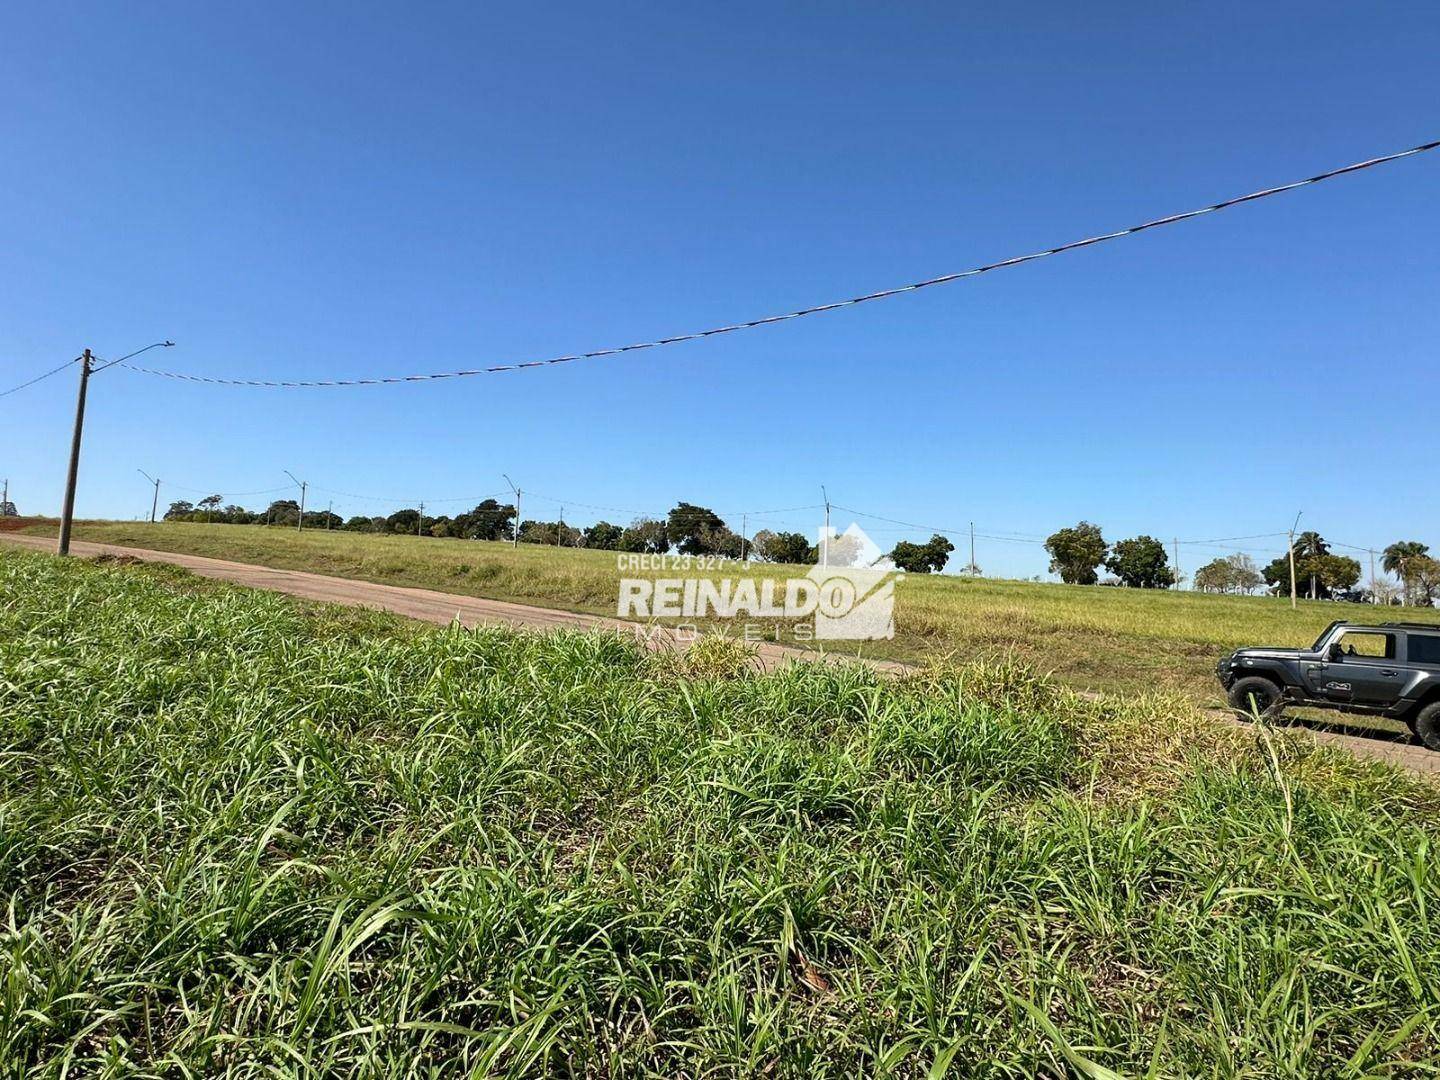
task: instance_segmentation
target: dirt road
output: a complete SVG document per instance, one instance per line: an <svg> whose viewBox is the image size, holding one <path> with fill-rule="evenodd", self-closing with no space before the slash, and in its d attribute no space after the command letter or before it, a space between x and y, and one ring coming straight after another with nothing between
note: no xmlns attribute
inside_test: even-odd
<svg viewBox="0 0 1440 1080"><path fill-rule="evenodd" d="M78 541L73 541L72 552L80 557L107 554L178 565L200 576L280 592L312 600L385 610L407 617L445 625L458 618L463 625L497 624L545 629L611 629L633 634L653 644L682 644L671 631L603 617L427 590L378 584L297 571L270 568L190 555ZM1344 747L1361 756L1377 758L1417 772L1440 775L1440 754L1383 733L1360 735L1331 730L1313 730L1315 739ZM809 662L825 659L820 654L767 642L758 644L760 661L768 668L794 660ZM53 553L55 539L0 532L0 542ZM905 664L867 660L882 670L905 671Z"/></svg>

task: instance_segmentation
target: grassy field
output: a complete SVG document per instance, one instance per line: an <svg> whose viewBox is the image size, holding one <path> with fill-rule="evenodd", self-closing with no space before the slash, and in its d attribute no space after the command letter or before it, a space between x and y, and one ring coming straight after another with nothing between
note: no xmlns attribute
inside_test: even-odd
<svg viewBox="0 0 1440 1080"><path fill-rule="evenodd" d="M1368 622L1402 617L1440 622L1440 611L1305 602L1293 612L1287 600L965 579L953 576L910 575L898 588L895 641L865 645L865 654L910 661L945 653L961 658L1007 651L1046 671L1068 686L1098 690L1176 689L1200 701L1218 700L1213 666L1221 653L1245 644L1308 645L1331 620L1342 617ZM614 616L619 575L613 553L404 537L190 524L81 523L76 537L400 585L407 585ZM744 572L783 578L795 573L795 568L754 565Z"/></svg>
<svg viewBox="0 0 1440 1080"><path fill-rule="evenodd" d="M10 1075L1023 1076L1410 1076L1440 1069L1440 900L1435 789L1285 734L1212 724L1175 695L1090 701L1005 664L944 667L895 681L854 665L800 665L760 676L723 640L690 656L649 655L616 638L434 628L202 581L167 567L115 567L0 549L0 890L8 901L0 942L0 1055Z"/></svg>

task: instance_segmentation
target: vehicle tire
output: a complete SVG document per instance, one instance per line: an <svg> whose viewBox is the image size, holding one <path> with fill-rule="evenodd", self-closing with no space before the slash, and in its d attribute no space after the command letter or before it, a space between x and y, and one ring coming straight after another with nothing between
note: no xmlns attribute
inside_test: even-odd
<svg viewBox="0 0 1440 1080"><path fill-rule="evenodd" d="M1282 715L1284 707L1282 690L1277 684L1265 677L1253 676L1239 679L1230 689L1228 699L1238 718L1244 720L1252 719L1257 713L1261 718L1273 720Z"/></svg>
<svg viewBox="0 0 1440 1080"><path fill-rule="evenodd" d="M1418 712L1411 723L1412 730L1419 741L1430 750L1440 750L1440 700L1425 706Z"/></svg>

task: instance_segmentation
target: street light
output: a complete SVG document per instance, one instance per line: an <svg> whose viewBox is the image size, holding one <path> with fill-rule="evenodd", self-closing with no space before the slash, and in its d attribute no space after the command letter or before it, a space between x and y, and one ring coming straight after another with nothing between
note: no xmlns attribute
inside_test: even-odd
<svg viewBox="0 0 1440 1080"><path fill-rule="evenodd" d="M175 342L166 340L149 345L96 368L92 368L94 358L90 349L86 347L81 358L81 371L71 449L57 551L60 556L68 555L73 521L73 512L78 473L88 382L91 375L158 347L172 347Z"/></svg>

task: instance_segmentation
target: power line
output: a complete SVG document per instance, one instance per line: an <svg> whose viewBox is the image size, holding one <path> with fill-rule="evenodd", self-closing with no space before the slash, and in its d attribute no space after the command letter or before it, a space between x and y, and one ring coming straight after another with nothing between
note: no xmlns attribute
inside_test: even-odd
<svg viewBox="0 0 1440 1080"><path fill-rule="evenodd" d="M1134 226L1066 243L1055 247L916 282L780 314L640 343L536 360L455 371L415 375L327 380L256 380L210 377L148 368L125 363L125 367L143 374L212 385L272 388L326 388L393 384L465 377L526 369L610 356L671 345L787 321L917 291L1144 232L1313 185L1334 178L1423 153L1440 146L1439 139L1404 150L1326 171L1308 178L1234 197L1200 208L1150 220Z"/></svg>
<svg viewBox="0 0 1440 1080"><path fill-rule="evenodd" d="M83 356L76 356L70 360L40 375L0 393L0 398L26 388L63 371L81 360Z"/></svg>

